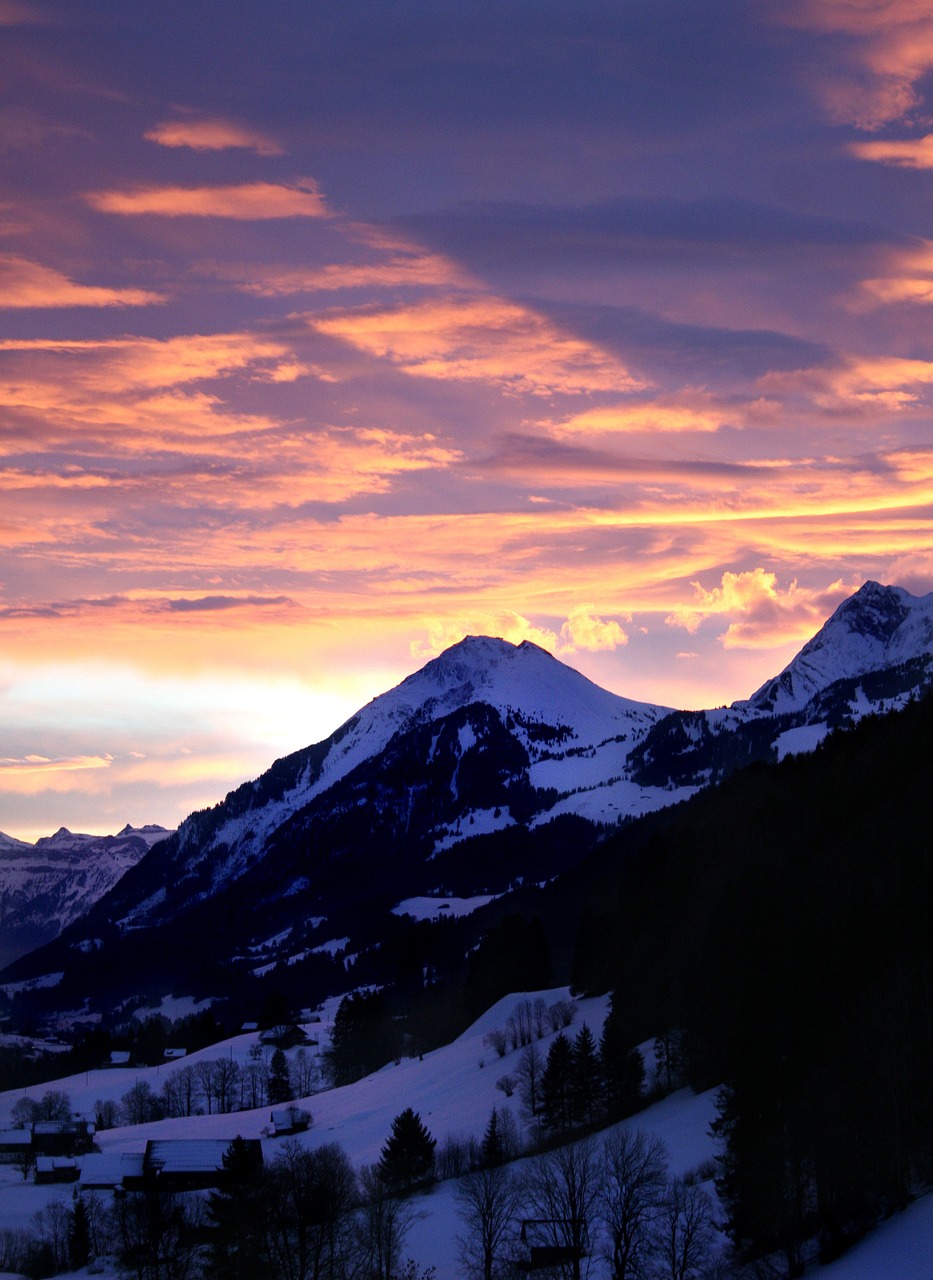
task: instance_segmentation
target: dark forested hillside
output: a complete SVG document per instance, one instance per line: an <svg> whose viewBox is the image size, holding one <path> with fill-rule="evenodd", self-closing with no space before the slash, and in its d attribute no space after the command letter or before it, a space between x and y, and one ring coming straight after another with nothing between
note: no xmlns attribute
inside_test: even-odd
<svg viewBox="0 0 933 1280"><path fill-rule="evenodd" d="M677 1031L686 1075L698 1084L727 1082L720 1128L727 1147L722 1183L737 1240L751 1253L780 1248L795 1271L804 1240L817 1236L827 1257L933 1177L933 845L930 834L930 762L933 758L933 701L927 700L832 737L813 755L750 769L677 809L644 821L602 848L579 885L574 981L585 990L612 988L616 1031L631 1042L670 1029Z"/></svg>

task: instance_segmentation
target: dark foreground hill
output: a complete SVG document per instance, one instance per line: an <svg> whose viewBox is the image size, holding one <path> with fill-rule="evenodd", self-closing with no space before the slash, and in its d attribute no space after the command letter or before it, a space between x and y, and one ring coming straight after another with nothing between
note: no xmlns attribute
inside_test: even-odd
<svg viewBox="0 0 933 1280"><path fill-rule="evenodd" d="M569 916L575 920L574 976L581 990L614 990L612 1017L621 1043L634 1043L648 1034L665 1036L678 1073L697 1084L727 1082L720 1130L728 1145L722 1185L738 1239L751 1252L780 1248L794 1270L804 1241L817 1236L827 1257L933 1180L933 865L929 774L933 751L933 700L928 698L897 713L871 718L830 738L813 754L747 770L674 810L645 819L622 836L607 842L538 915L555 952Z"/></svg>

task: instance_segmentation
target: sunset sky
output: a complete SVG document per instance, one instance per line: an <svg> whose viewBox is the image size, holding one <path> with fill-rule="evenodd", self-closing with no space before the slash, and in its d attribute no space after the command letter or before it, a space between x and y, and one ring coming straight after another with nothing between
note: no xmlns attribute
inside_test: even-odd
<svg viewBox="0 0 933 1280"><path fill-rule="evenodd" d="M923 593L933 588L933 6L920 0L314 0L0 1L0 830L28 840L57 829L114 832L126 822L174 824L287 752L324 737L354 710L468 632L531 639L617 693L674 706L713 706L745 696L782 667L844 597L870 577Z"/></svg>

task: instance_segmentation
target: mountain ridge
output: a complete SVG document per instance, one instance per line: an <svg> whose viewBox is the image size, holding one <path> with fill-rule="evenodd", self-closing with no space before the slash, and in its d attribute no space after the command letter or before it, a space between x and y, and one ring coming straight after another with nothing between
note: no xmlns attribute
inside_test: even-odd
<svg viewBox="0 0 933 1280"><path fill-rule="evenodd" d="M326 739L276 761L263 775L238 787L213 808L197 812L137 863L61 935L61 943L12 967L16 977L66 970L115 939L128 954L154 931L198 921L199 936L212 939L210 960L258 977L276 965L310 964L313 957L353 954L363 943L363 924L407 898L431 894L494 895L572 868L607 828L684 799L747 763L813 747L830 729L902 704L933 681L933 594L917 598L900 588L868 583L841 605L784 671L745 701L711 711L687 712L636 702L606 691L527 640L518 646L494 637L466 637L352 716Z"/></svg>
<svg viewBox="0 0 933 1280"><path fill-rule="evenodd" d="M65 827L30 844L0 833L0 961L4 965L24 953L49 942L104 895L161 840L173 833L153 823L137 829L128 824L118 834L101 836L72 832Z"/></svg>

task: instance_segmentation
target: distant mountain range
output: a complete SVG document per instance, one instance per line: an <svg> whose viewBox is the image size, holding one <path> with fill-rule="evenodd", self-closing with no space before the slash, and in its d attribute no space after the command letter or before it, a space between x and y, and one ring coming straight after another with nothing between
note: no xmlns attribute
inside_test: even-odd
<svg viewBox="0 0 933 1280"><path fill-rule="evenodd" d="M56 937L62 930L108 892L126 872L144 856L154 844L172 833L160 826L148 825L137 829L127 824L117 835L99 836L73 833L63 827L52 836L41 838L33 845L0 833L0 964L4 964Z"/></svg>
<svg viewBox="0 0 933 1280"><path fill-rule="evenodd" d="M50 918L65 925L60 939L7 969L4 981L58 983L58 1008L79 1009L105 978L109 1006L136 991L188 994L197 974L222 971L254 980L278 966L317 966L338 988L346 960L378 942L381 923L399 903L417 896L502 895L521 882L546 880L569 870L589 852L607 828L674 803L746 764L813 748L829 730L902 705L933 683L933 593L922 597L869 581L843 604L786 668L748 699L717 710L686 712L631 701L604 690L531 643L469 636L357 713L326 740L279 760L261 777L238 788L215 807L195 814L147 851L134 848L116 875L115 848L74 855L109 867L99 901L66 921L67 894ZM0 908L7 899L8 865L24 868L36 854L0 843ZM146 840L129 829L110 840Z"/></svg>

